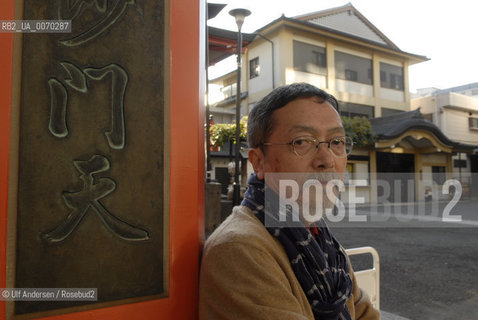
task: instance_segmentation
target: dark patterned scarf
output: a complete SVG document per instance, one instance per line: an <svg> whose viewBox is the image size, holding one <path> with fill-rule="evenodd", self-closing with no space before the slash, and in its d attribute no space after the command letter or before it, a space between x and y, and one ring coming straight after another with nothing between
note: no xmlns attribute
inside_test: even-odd
<svg viewBox="0 0 478 320"><path fill-rule="evenodd" d="M284 248L288 256L295 274L310 303L315 319L328 320L350 320L351 316L345 304L351 295L352 285L347 258L342 248L331 232L324 220L320 219L316 224L320 234L315 238L311 233L302 223L300 227L266 227L270 234L278 239ZM256 175L252 174L248 181L249 185L241 205L248 206L264 225L266 213L270 219L270 214L264 211L265 191L264 181L258 179Z"/></svg>

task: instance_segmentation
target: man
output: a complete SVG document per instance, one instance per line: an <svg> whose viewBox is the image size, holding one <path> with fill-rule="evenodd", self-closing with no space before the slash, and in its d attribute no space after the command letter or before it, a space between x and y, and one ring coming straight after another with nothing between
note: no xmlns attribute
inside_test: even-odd
<svg viewBox="0 0 478 320"><path fill-rule="evenodd" d="M343 178L347 160L352 144L345 134L337 109L337 102L334 97L311 85L300 83L277 88L259 102L250 113L248 123L249 159L254 169L244 200L209 238L204 247L200 275L199 319L288 319L379 319L379 312L372 307L369 299L357 286L353 272L343 249L331 233L322 218L315 222L300 218L299 227L270 226L266 219L278 219L275 211L279 206L269 204L282 196L275 183L263 183L268 174L295 173L299 178L306 174L336 174ZM272 190L272 198L264 191L268 185ZM320 203L314 203L316 207L326 206Z"/></svg>

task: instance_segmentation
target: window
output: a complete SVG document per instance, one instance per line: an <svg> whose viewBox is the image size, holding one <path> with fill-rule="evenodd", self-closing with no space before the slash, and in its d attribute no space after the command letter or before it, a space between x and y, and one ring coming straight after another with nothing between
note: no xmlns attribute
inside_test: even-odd
<svg viewBox="0 0 478 320"><path fill-rule="evenodd" d="M335 51L335 59L336 77L340 79L362 83L367 84L373 84L372 69L372 60L370 59L360 57L337 51Z"/></svg>
<svg viewBox="0 0 478 320"><path fill-rule="evenodd" d="M365 105L350 103L343 102L339 102L339 112L341 116L355 117L356 116L361 117L365 117L369 119L374 118L374 107Z"/></svg>
<svg viewBox="0 0 478 320"><path fill-rule="evenodd" d="M392 89L403 90L403 77L400 75L394 74L390 74L390 81Z"/></svg>
<svg viewBox="0 0 478 320"><path fill-rule="evenodd" d="M469 118L469 128L471 129L478 130L478 118Z"/></svg>
<svg viewBox="0 0 478 320"><path fill-rule="evenodd" d="M398 90L404 91L403 74L403 68L393 65L381 62L380 65L380 75L381 87Z"/></svg>
<svg viewBox="0 0 478 320"><path fill-rule="evenodd" d="M453 159L453 167L456 168L466 168L467 166L467 161L463 159Z"/></svg>
<svg viewBox="0 0 478 320"><path fill-rule="evenodd" d="M325 75L327 74L326 63L326 57L325 48L301 42L293 40L293 64L294 70L305 72L318 74Z"/></svg>
<svg viewBox="0 0 478 320"><path fill-rule="evenodd" d="M346 69L345 72L345 76L346 80L353 81L358 81L358 73L356 71L348 69Z"/></svg>
<svg viewBox="0 0 478 320"><path fill-rule="evenodd" d="M252 79L259 76L260 72L259 57L257 57L249 61L249 67L250 79Z"/></svg>

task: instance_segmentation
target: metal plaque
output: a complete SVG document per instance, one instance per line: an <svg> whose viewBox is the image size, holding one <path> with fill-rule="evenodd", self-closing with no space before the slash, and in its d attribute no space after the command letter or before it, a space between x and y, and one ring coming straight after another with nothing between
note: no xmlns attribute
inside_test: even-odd
<svg viewBox="0 0 478 320"><path fill-rule="evenodd" d="M165 50L168 46L165 27L166 7L164 1L148 0L58 0L52 1L24 0L24 20L71 20L72 33L24 33L23 41L21 88L16 261L15 288L97 288L98 302L70 301L15 301L15 314L27 314L66 308L114 304L166 294L167 264L167 206L165 200L168 176L165 116L167 109L164 86L166 65Z"/></svg>

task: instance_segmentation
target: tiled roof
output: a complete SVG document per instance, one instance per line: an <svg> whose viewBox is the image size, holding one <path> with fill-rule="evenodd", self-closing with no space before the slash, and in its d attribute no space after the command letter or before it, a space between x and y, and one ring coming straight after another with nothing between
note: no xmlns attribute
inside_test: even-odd
<svg viewBox="0 0 478 320"><path fill-rule="evenodd" d="M209 55L209 64L212 65L234 54L235 54L237 45L237 32L208 26ZM245 47L254 39L255 35L247 33L242 33L243 42L242 46Z"/></svg>
<svg viewBox="0 0 478 320"><path fill-rule="evenodd" d="M367 19L350 3L343 6L320 11L299 16L293 17L293 19L304 21L321 26L325 27L363 39L384 45L398 50L398 47L389 39Z"/></svg>
<svg viewBox="0 0 478 320"><path fill-rule="evenodd" d="M226 5L227 4L211 3L207 3L207 20L215 18Z"/></svg>
<svg viewBox="0 0 478 320"><path fill-rule="evenodd" d="M352 20L356 22L359 18L362 22L362 29L365 30L368 28L367 32L364 31L358 35L354 34L349 30L342 28L337 29L338 26L334 26L316 23L313 23L314 19L319 19L324 13L330 13L329 10L317 12L306 15L290 18L283 15L275 20L257 30L254 34L260 34L272 27L272 28L282 25L280 24L292 25L297 24L316 29L319 32L325 32L334 34L341 37L346 37L369 44L374 45L395 51L400 53L405 54L411 58L411 64L429 60L426 56L419 55L405 52L401 50L390 40L374 26L351 5L337 8L343 10L349 8L353 14ZM353 26L354 22L349 23Z"/></svg>
<svg viewBox="0 0 478 320"><path fill-rule="evenodd" d="M377 136L379 140L387 140L396 138L408 131L415 129L427 131L431 133L444 144L452 147L457 150L470 150L477 149L478 146L459 143L451 140L434 124L432 122L425 120L419 109L406 112L399 113L388 116L370 119L372 127L372 132Z"/></svg>
<svg viewBox="0 0 478 320"><path fill-rule="evenodd" d="M210 26L208 28L210 37L211 36L215 36L219 38L222 38L234 41L234 42L237 41L237 32L218 28ZM243 41L247 43L247 44L251 42L255 37L255 34L247 33L242 32Z"/></svg>

